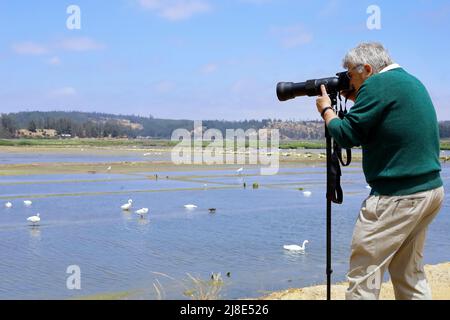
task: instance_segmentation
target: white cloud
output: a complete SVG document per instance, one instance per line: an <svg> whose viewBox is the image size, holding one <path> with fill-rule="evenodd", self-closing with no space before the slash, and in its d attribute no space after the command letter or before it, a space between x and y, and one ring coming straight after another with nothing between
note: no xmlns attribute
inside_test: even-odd
<svg viewBox="0 0 450 320"><path fill-rule="evenodd" d="M205 74L209 74L213 73L218 70L218 65L213 63L211 63L204 65L201 69L201 73Z"/></svg>
<svg viewBox="0 0 450 320"><path fill-rule="evenodd" d="M43 55L47 53L48 53L48 49L43 45L37 43L31 42L23 42L21 43L16 43L12 45L12 48L15 53L23 55Z"/></svg>
<svg viewBox="0 0 450 320"><path fill-rule="evenodd" d="M210 4L204 0L138 0L141 7L148 10L155 11L159 15L168 20L173 21L183 20L191 18L195 14L207 12L211 10Z"/></svg>
<svg viewBox="0 0 450 320"><path fill-rule="evenodd" d="M50 96L53 97L66 97L75 96L77 93L76 89L72 87L63 87L54 90L50 92Z"/></svg>
<svg viewBox="0 0 450 320"><path fill-rule="evenodd" d="M256 4L258 5L268 3L273 1L271 0L240 0L240 2L245 3Z"/></svg>
<svg viewBox="0 0 450 320"><path fill-rule="evenodd" d="M318 16L321 17L329 17L337 13L341 5L339 0L329 0L321 9L319 12Z"/></svg>
<svg viewBox="0 0 450 320"><path fill-rule="evenodd" d="M54 56L47 60L47 63L54 66L57 66L61 64L61 61L59 57L58 56Z"/></svg>
<svg viewBox="0 0 450 320"><path fill-rule="evenodd" d="M294 26L280 27L275 27L271 29L271 34L275 37L279 39L281 43L284 48L292 48L296 47L310 43L313 39L313 34L305 30L305 28L301 25L292 25Z"/></svg>
<svg viewBox="0 0 450 320"><path fill-rule="evenodd" d="M59 48L61 48L68 51L75 51L79 52L99 50L103 49L105 46L102 44L88 37L73 37L75 38L70 38L64 39L55 45Z"/></svg>

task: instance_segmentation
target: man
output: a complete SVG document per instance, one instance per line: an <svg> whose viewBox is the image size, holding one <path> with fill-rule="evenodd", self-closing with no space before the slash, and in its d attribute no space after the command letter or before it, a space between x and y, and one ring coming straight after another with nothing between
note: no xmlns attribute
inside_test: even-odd
<svg viewBox="0 0 450 320"><path fill-rule="evenodd" d="M388 269L394 288L396 299L431 299L431 294L423 268L423 252L426 233L429 224L440 210L444 195L440 173L439 150L439 130L435 110L427 91L420 81L393 62L383 46L377 43L362 43L348 53L344 59L344 67L348 69L348 74L353 90L346 96L355 102L349 113L341 121L330 107L331 102L323 85L322 94L317 100L317 108L325 121L331 135L341 147L348 148L361 145L363 153L363 170L367 181L372 189L370 196L363 201L353 234L349 272L347 276L349 281L349 287L346 294L346 299L378 299L383 275Z"/></svg>

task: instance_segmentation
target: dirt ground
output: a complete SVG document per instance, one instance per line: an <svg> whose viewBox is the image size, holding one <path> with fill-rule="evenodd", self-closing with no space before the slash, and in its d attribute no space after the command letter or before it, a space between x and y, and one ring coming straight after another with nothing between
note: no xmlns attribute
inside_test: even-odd
<svg viewBox="0 0 450 320"><path fill-rule="evenodd" d="M434 265L426 265L425 268L427 278L431 287L433 300L450 300L450 262ZM263 300L321 300L326 298L326 285L317 286L302 288L294 288L283 291L275 292L261 298ZM347 288L347 282L332 285L332 300L341 300L345 299L345 292ZM391 282L383 283L380 298L382 300L391 300L395 299L393 289Z"/></svg>

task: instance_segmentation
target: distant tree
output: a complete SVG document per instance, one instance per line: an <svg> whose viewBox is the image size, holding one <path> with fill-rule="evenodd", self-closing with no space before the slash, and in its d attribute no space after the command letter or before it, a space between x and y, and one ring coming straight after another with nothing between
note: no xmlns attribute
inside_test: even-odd
<svg viewBox="0 0 450 320"><path fill-rule="evenodd" d="M31 120L28 125L28 130L32 132L36 132L37 128L36 122L32 120Z"/></svg>
<svg viewBox="0 0 450 320"><path fill-rule="evenodd" d="M10 138L14 137L17 127L16 123L13 117L9 115L5 114L2 114L0 118L0 137L5 138Z"/></svg>

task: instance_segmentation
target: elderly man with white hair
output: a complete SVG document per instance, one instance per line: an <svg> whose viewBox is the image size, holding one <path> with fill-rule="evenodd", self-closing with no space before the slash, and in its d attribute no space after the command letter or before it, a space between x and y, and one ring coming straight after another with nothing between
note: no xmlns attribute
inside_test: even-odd
<svg viewBox="0 0 450 320"><path fill-rule="evenodd" d="M441 209L444 196L443 184L440 175L439 148L439 129L435 110L429 94L422 83L393 61L383 46L377 43L363 43L348 52L344 59L344 67L348 69L348 74L353 90L346 96L355 102L353 106L343 119L339 118L331 107L331 102L323 85L322 94L317 100L317 108L325 121L330 134L341 147L348 148L361 145L363 153L363 169L366 179L372 190L370 196L362 204L353 234L349 272L347 276L349 283L346 299L379 299L380 287L385 271L389 271L394 288L396 299L431 299L431 292L425 276L423 265L423 253L427 227Z"/></svg>

